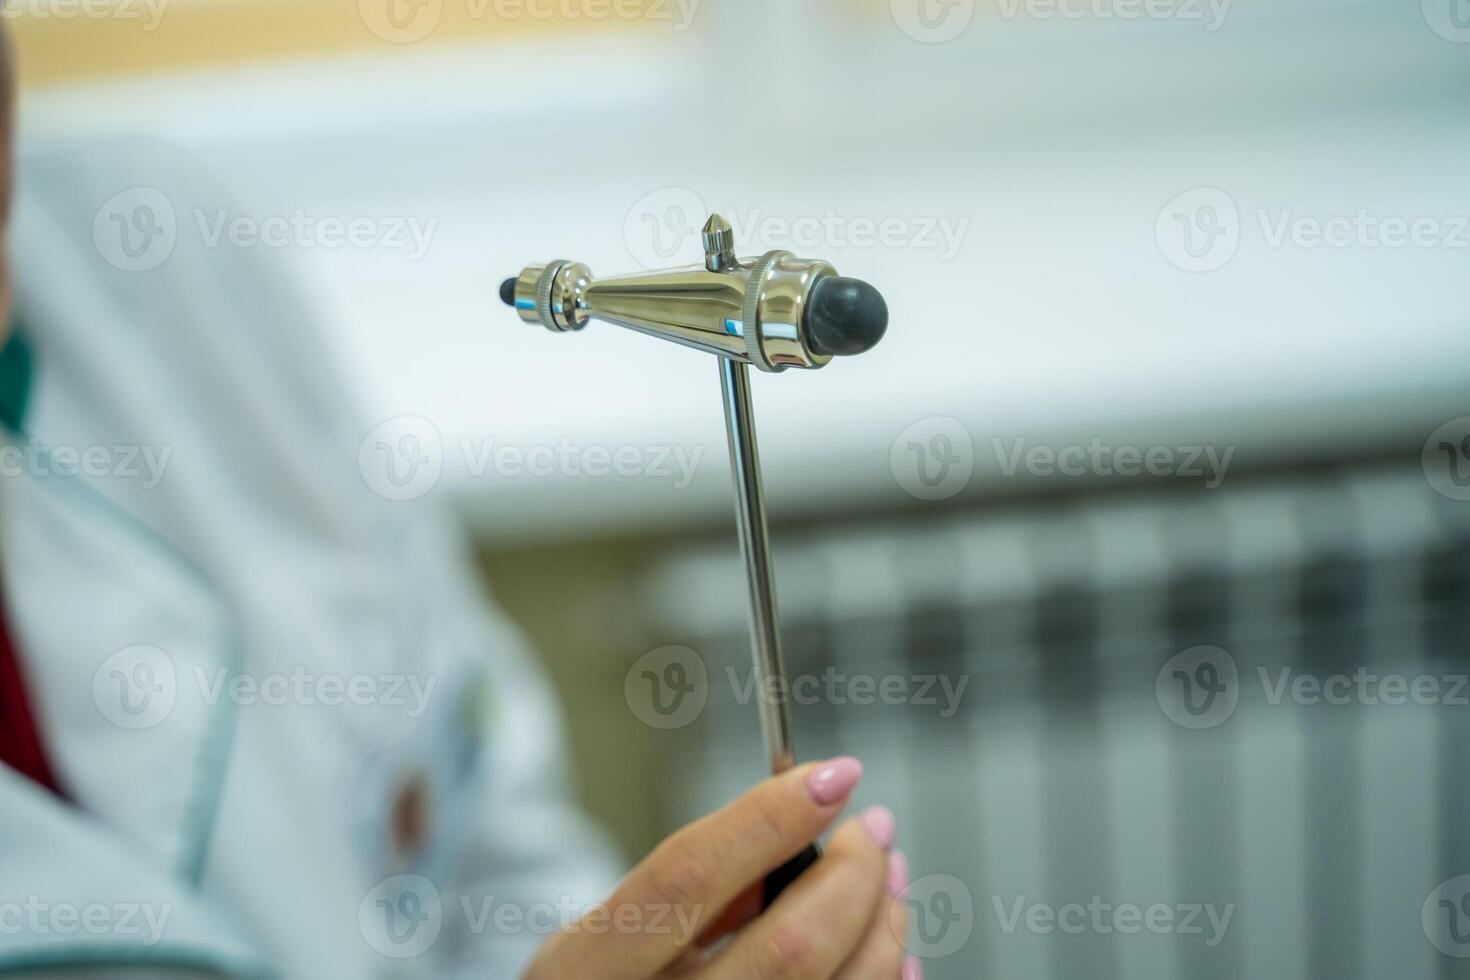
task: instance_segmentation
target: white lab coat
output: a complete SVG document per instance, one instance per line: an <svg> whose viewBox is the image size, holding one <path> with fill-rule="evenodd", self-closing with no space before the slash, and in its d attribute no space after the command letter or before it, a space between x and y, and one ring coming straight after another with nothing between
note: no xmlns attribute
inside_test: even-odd
<svg viewBox="0 0 1470 980"><path fill-rule="evenodd" d="M64 965L110 974L160 969L305 978L516 975L553 924L607 894L618 868L566 799L554 702L514 629L480 599L456 534L426 500L398 504L372 491L359 465L359 448L380 419L358 419L317 336L317 316L291 280L288 251L205 243L193 229L193 210L228 208L229 196L177 151L146 141L33 149L23 154L13 236L18 315L36 356L25 435L14 435L0 490L0 566L11 627L52 762L75 808L0 766L0 972ZM163 193L176 211L178 237L165 262L140 272L110 262L101 205L135 187ZM40 442L67 456L93 449L92 476L35 453Z"/></svg>

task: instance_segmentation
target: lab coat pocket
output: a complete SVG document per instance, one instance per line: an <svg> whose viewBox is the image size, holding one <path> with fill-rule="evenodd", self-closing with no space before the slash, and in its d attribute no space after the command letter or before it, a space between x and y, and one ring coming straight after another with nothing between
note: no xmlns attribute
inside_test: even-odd
<svg viewBox="0 0 1470 980"><path fill-rule="evenodd" d="M434 880L446 880L460 853L473 810L480 795L484 739L490 687L484 669L463 667L430 703L430 709L364 763L357 787L357 837L366 860L385 874L416 873Z"/></svg>

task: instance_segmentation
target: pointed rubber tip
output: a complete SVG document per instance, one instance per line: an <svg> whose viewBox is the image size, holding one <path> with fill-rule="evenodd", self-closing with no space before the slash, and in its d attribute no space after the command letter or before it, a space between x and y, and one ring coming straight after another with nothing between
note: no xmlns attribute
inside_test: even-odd
<svg viewBox="0 0 1470 980"><path fill-rule="evenodd" d="M816 282L809 297L804 316L805 333L809 346L815 353L832 356L861 354L879 344L885 334L888 323L888 309L882 296L874 287L860 280L836 276L826 276Z"/></svg>

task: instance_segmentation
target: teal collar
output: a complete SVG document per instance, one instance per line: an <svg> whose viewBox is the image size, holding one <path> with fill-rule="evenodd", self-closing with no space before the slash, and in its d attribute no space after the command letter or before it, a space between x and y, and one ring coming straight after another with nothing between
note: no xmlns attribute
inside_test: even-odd
<svg viewBox="0 0 1470 980"><path fill-rule="evenodd" d="M0 350L0 423L14 432L22 431L30 395L33 372L33 355L20 327L14 324L4 346Z"/></svg>

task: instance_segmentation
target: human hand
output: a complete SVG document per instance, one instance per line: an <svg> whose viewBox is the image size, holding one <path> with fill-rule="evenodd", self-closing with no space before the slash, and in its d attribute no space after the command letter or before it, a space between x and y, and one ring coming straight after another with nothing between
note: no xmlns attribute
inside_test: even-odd
<svg viewBox="0 0 1470 980"><path fill-rule="evenodd" d="M842 758L801 766L760 783L727 806L675 832L630 873L609 900L551 939L540 951L525 980L653 980L658 977L691 980L921 980L918 959L904 956L908 909L896 897L907 884L907 861L892 849L896 829L891 811L876 806L838 826L819 860L783 892L766 911L759 908L763 877L808 847L838 816L863 773L856 759Z"/></svg>

